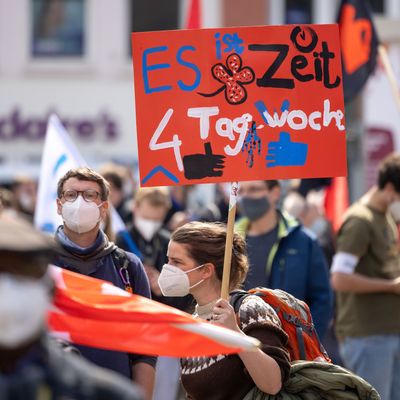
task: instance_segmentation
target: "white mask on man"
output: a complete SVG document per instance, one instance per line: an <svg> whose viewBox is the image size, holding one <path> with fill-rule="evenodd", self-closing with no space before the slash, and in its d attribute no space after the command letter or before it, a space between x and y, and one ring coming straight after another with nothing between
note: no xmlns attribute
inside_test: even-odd
<svg viewBox="0 0 400 400"><path fill-rule="evenodd" d="M100 220L100 212L99 208L103 203L98 205L94 202L88 202L83 199L81 195L79 195L74 202L65 202L62 206L62 215L64 222L69 229L79 234L88 232L93 229Z"/></svg>
<svg viewBox="0 0 400 400"><path fill-rule="evenodd" d="M400 202L399 200L395 200L397 201L392 202L389 207L389 211L393 217L396 222L400 222Z"/></svg>
<svg viewBox="0 0 400 400"><path fill-rule="evenodd" d="M158 278L158 284L163 295L173 297L182 297L188 294L190 290L204 281L203 279L191 286L187 274L188 273L204 266L203 265L184 271L177 267L169 264L164 264L161 272Z"/></svg>
<svg viewBox="0 0 400 400"><path fill-rule="evenodd" d="M159 231L162 225L162 221L157 221L140 217L139 216L135 216L134 220L134 224L136 228L140 233L146 241L151 241L156 233Z"/></svg>
<svg viewBox="0 0 400 400"><path fill-rule="evenodd" d="M42 280L26 279L18 278L10 274L2 273L0 276L0 347L11 349L17 348L35 338L40 332L44 325L50 301L49 287Z"/></svg>

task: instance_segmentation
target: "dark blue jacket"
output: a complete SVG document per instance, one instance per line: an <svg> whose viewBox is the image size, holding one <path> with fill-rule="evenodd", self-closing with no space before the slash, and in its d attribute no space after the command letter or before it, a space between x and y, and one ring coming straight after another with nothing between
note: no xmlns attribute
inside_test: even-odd
<svg viewBox="0 0 400 400"><path fill-rule="evenodd" d="M28 400L45 399L60 400L64 399L95 400L108 400L112 399L125 400L140 400L144 398L139 387L132 382L111 371L101 368L74 354L63 351L56 343L44 336L40 343L35 344L19 360L14 370L8 373L0 373L0 400L14 400L19 399Z"/></svg>
<svg viewBox="0 0 400 400"><path fill-rule="evenodd" d="M332 314L332 307L333 297L330 285L328 267L325 257L314 235L289 216L278 211L279 216L278 237L270 252L265 272L265 280L261 282L245 282L245 288L249 290L248 283L251 287L262 286L274 289L281 289L304 301L309 305L318 335L322 339L327 331ZM236 222L235 229L245 237L249 227L250 222L246 217Z"/></svg>
<svg viewBox="0 0 400 400"><path fill-rule="evenodd" d="M117 248L116 244L109 242L106 235L100 230L95 243L88 248L81 248L67 238L61 226L56 232L56 240L60 246L53 263L57 266L92 277L104 280L112 283L121 289L125 289L124 283L121 277L120 268L115 265L115 260L113 254ZM131 377L131 372L132 364L139 362L143 362L155 366L156 358L143 355L131 354L85 346L77 345L76 346L85 358L102 367L113 370L127 377ZM132 282L130 282L134 293L146 297L151 298L150 289L148 279L141 261L134 254L126 252L130 262L128 266ZM136 334L132 331L132 335Z"/></svg>

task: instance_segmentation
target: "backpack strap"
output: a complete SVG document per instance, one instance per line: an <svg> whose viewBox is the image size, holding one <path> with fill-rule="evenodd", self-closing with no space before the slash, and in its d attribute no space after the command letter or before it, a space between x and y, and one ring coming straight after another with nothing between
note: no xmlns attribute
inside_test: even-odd
<svg viewBox="0 0 400 400"><path fill-rule="evenodd" d="M129 251L135 254L142 262L143 260L143 255L127 230L123 229L125 230L119 231L119 235L122 240L127 246Z"/></svg>
<svg viewBox="0 0 400 400"><path fill-rule="evenodd" d="M116 267L124 284L126 292L133 293L132 282L129 271L129 267L130 261L125 251L117 247L111 254L113 258L114 264Z"/></svg>
<svg viewBox="0 0 400 400"><path fill-rule="evenodd" d="M297 317L291 314L282 311L282 315L285 320L299 328L310 336L312 336L314 331L314 330L313 326L308 326L304 323Z"/></svg>
<svg viewBox="0 0 400 400"><path fill-rule="evenodd" d="M302 328L300 326L296 326L296 335L299 348L300 359L306 360L307 359L306 354L305 344L302 332L303 332Z"/></svg>

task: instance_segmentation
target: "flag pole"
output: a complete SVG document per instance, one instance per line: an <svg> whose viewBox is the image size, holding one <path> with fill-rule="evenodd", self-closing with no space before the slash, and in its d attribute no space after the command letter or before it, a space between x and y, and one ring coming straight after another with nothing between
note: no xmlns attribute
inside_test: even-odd
<svg viewBox="0 0 400 400"><path fill-rule="evenodd" d="M226 233L226 238L224 260L223 273L221 291L221 298L228 299L229 293L230 273L231 269L231 265L233 242L234 224L235 220L237 199L238 186L238 182L232 182L231 186L229 202L229 208L227 224Z"/></svg>
<svg viewBox="0 0 400 400"><path fill-rule="evenodd" d="M400 94L395 75L390 61L388 53L384 45L380 44L378 46L378 52L386 73L396 102L399 110L400 112Z"/></svg>

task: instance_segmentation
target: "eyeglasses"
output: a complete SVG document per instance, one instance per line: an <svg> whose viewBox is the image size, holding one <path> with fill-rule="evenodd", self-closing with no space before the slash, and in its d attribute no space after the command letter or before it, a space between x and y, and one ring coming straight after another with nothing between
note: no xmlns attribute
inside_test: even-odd
<svg viewBox="0 0 400 400"><path fill-rule="evenodd" d="M72 190L67 190L63 192L62 191L62 196L66 201L70 202L74 202L77 198L79 194L83 197L84 200L88 202L92 202L96 201L99 197L100 193L94 190L90 189L89 189L82 191L73 190L71 189Z"/></svg>

